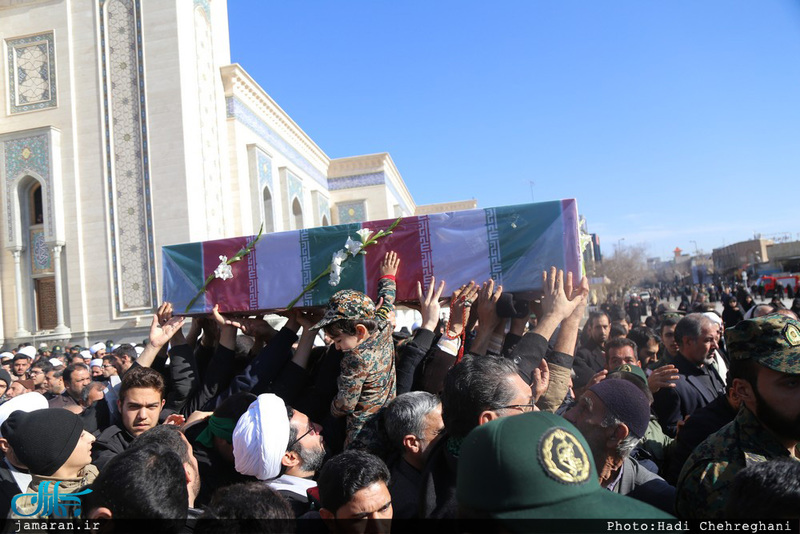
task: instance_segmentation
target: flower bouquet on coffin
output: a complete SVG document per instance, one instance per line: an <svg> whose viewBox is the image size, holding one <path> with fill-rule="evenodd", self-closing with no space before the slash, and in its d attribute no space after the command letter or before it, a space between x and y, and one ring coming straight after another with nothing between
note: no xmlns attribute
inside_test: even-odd
<svg viewBox="0 0 800 534"><path fill-rule="evenodd" d="M313 279L309 284L305 286L301 293L288 304L287 309L291 309L307 292L312 290L325 276L329 276L328 284L332 286L337 286L341 281L341 273L347 262L360 254L366 254L366 248L377 243L382 238L392 234L392 232L403 218L399 217L387 228L374 233L371 229L363 228L355 232L358 236L359 240L355 240L349 235L343 247L332 254L331 262L328 267Z"/></svg>

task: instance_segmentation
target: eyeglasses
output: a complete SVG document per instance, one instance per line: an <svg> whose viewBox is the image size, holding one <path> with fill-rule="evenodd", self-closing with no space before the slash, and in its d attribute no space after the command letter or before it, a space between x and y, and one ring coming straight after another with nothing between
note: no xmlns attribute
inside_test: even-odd
<svg viewBox="0 0 800 534"><path fill-rule="evenodd" d="M104 368L109 369L114 367L114 366L109 364L105 364L101 366Z"/></svg>
<svg viewBox="0 0 800 534"><path fill-rule="evenodd" d="M310 434L316 436L317 432L313 425L310 425L308 430L303 434L288 444L287 450L291 449L294 445L300 441L305 437Z"/></svg>
<svg viewBox="0 0 800 534"><path fill-rule="evenodd" d="M529 404L521 404L502 406L497 409L517 409L524 413L533 412L536 408L534 402Z"/></svg>

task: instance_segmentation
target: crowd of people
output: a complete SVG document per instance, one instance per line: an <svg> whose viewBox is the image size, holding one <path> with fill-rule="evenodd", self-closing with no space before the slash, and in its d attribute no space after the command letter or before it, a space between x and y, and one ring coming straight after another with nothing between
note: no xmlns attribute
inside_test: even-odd
<svg viewBox="0 0 800 534"><path fill-rule="evenodd" d="M754 303L747 290L719 288L725 311L718 315L701 290L690 293L679 309L667 300L621 304L612 299L588 311L589 284L555 268L542 273L542 295L528 302L489 281L448 289L443 281L401 280L417 285L418 303L402 303L418 310L422 321L411 332L395 329L395 292L402 259L390 251L380 264L377 296L342 288L324 309L289 309L279 330L262 317L214 314L185 318L165 302L154 316L148 339L140 345L97 342L88 349L23 345L1 354L0 387L0 514L7 517L5 530L20 531L13 522L43 520L82 521L101 532L152 531L200 533L402 531L413 521L438 519L440 528L474 532L531 530L530 520L800 518L800 323L794 309Z"/></svg>

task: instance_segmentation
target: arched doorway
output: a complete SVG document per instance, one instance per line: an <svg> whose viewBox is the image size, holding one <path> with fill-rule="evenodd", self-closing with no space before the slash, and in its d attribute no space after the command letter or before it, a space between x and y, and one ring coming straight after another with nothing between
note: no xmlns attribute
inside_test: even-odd
<svg viewBox="0 0 800 534"><path fill-rule="evenodd" d="M303 215L302 208L298 199L296 197L292 204L292 215L291 220L292 230L302 229L304 227L303 220Z"/></svg>
<svg viewBox="0 0 800 534"><path fill-rule="evenodd" d="M273 208L272 201L272 197L268 187L264 187L262 196L263 202L263 225L264 232L270 233L275 231L274 226Z"/></svg>

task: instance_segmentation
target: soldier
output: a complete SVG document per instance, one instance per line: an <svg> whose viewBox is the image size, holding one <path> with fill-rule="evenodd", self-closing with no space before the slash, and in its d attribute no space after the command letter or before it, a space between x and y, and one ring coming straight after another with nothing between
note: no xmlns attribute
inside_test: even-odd
<svg viewBox="0 0 800 534"><path fill-rule="evenodd" d="M730 375L733 380L733 388L742 401L743 407L733 421L702 443L688 459L681 472L678 482L677 510L680 517L693 519L722 518L725 504L737 472L754 463L780 458L798 460L800 436L800 322L785 316L772 314L767 316L742 321L725 333L729 348L731 363Z"/></svg>

